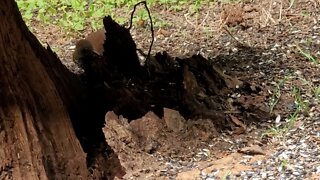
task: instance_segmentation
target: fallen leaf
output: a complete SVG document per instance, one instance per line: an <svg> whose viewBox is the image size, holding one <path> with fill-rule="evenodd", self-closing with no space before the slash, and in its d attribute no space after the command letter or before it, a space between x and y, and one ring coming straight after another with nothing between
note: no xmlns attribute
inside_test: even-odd
<svg viewBox="0 0 320 180"><path fill-rule="evenodd" d="M233 122L237 125L245 129L246 129L246 125L239 120L238 118L230 114L229 115L230 117Z"/></svg>
<svg viewBox="0 0 320 180"><path fill-rule="evenodd" d="M236 128L233 132L234 135L238 135L243 134L246 132L245 128L241 127L237 127L239 128Z"/></svg>
<svg viewBox="0 0 320 180"><path fill-rule="evenodd" d="M253 146L243 148L237 151L240 153L246 154L249 155L264 155L266 154L264 150L263 151L261 147L257 145L253 145Z"/></svg>

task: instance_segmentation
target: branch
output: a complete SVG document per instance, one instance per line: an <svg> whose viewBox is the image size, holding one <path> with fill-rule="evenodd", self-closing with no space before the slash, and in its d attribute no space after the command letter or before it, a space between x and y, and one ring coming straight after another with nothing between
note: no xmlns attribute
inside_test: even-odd
<svg viewBox="0 0 320 180"><path fill-rule="evenodd" d="M149 18L151 27L151 37L152 35L151 43L149 47L148 53L146 59L147 61L150 57L151 51L154 41L154 31L152 19L150 11L147 5L146 1L142 1L134 5L134 8L132 12L131 11L130 23L130 27L129 25L128 29L131 30L133 22L133 16L136 10L136 7L141 4L145 4L144 5L148 13Z"/></svg>

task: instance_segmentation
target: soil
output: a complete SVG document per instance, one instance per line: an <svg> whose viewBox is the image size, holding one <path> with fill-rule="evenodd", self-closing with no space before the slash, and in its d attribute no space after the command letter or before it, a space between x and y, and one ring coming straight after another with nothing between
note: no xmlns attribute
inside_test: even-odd
<svg viewBox="0 0 320 180"><path fill-rule="evenodd" d="M297 114L299 121L294 121L294 126L298 126L301 121L314 124L319 131L318 115L320 110L319 95L315 95L315 89L320 86L319 64L313 62L303 56L299 48L313 55L316 59L320 60L320 1L306 0L297 1L290 5L289 1L263 1L245 2L235 4L209 3L201 8L198 13L192 13L187 6L178 12L171 10L167 7L161 6L152 8L151 12L159 19L170 23L166 27L154 27L155 39L152 54L165 51L172 56L184 58L199 54L211 61L225 75L244 83L225 96L225 113L228 118L235 126L224 128L219 128L209 119L188 120L182 117L179 112L169 109L164 109L164 116L160 117L151 112L136 120L128 120L111 112L106 114L106 124L103 130L108 144L118 158L112 158L123 167L116 167L111 176L127 179L204 179L211 173L220 179L226 178L230 174L236 175L253 168L249 165L242 165L242 161L248 155L253 155L252 162L268 159L270 155L276 151L277 147L284 140L281 133L269 134L271 128L284 126L299 107L294 90L299 90L301 98L307 103L306 107ZM89 28L77 35L67 34L59 27L32 22L33 31L42 42L46 42L55 50L62 61L72 72L79 72L79 67L72 62L72 54L75 42L84 37L92 30ZM146 22L142 24L135 24L131 32L137 45L142 51L147 52L151 41L150 35L150 25ZM319 172L307 174L303 178L319 178ZM312 136L317 143L319 143L319 136ZM119 9L117 14L126 14ZM319 162L314 166L320 166Z"/></svg>

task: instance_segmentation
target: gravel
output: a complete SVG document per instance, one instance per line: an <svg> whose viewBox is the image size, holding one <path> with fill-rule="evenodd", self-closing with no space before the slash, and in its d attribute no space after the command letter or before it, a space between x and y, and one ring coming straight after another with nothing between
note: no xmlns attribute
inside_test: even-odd
<svg viewBox="0 0 320 180"><path fill-rule="evenodd" d="M268 155L262 160L251 162L251 161L255 155L249 155L243 154L240 164L252 167L252 170L245 170L235 174L229 173L225 174L223 178L226 179L250 179L254 180L267 179L281 180L292 179L320 179L320 120L320 109L314 109L308 113L313 114L318 114L318 116L310 116L306 117L301 115L290 129L285 133L273 136L265 146L267 149L272 150L272 153ZM161 175L169 179L175 179L178 173L199 169L200 173L197 175L197 179L210 180L221 179L221 175L219 176L220 169L214 169L209 173L201 170L205 168L199 166L199 162L210 161L208 156L211 152L212 144L208 148L204 148L194 153L193 158L185 158L182 160L178 157L174 158L168 157L158 159L166 164L167 168L161 171ZM230 153L239 151L238 143L239 139L233 139L225 135L222 136L214 140L217 141L226 141L233 145L229 148ZM252 127L252 131L257 130Z"/></svg>
<svg viewBox="0 0 320 180"><path fill-rule="evenodd" d="M278 179L282 180L291 179L311 179L310 176L314 179L320 179L320 136L319 132L320 124L319 117L314 117L313 120L307 120L303 126L291 130L284 136L286 137L281 137L282 140L277 139L277 143L273 145L270 143L270 148L273 147L275 152L271 154L268 158L262 161L257 161L253 163L249 163L252 156L244 155L244 161L240 162L244 165L249 165L254 168L249 171L243 171L239 174L231 174L226 177L226 179L250 179L254 180L265 179ZM215 179L219 178L213 174L211 174L201 178L208 180Z"/></svg>

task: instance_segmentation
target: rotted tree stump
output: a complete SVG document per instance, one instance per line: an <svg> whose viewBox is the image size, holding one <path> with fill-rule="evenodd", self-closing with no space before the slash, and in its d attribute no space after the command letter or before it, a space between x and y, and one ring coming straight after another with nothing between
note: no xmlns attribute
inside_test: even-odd
<svg viewBox="0 0 320 180"><path fill-rule="evenodd" d="M140 61L136 52L136 45L132 38L128 29L118 24L109 17L105 17L103 21L105 29L105 39L103 55L99 57L93 50L85 51L79 56L78 61L85 71L85 78L89 87L101 105L105 107L105 112L111 110L118 114L130 119L135 119L140 117L149 111L155 112L158 116L162 117L163 112L163 108L169 108L177 110L186 118L208 118L212 119L218 124L222 125L225 123L224 106L219 96L228 93L242 82L225 75L221 72L211 63L200 55L196 55L186 59L172 58L166 53L159 53L154 57L149 57L143 66Z"/></svg>

